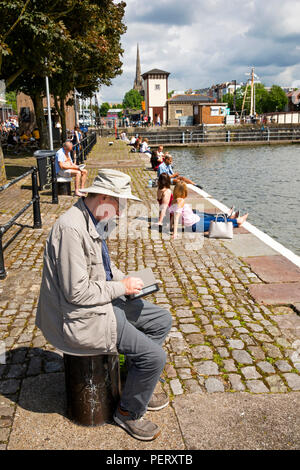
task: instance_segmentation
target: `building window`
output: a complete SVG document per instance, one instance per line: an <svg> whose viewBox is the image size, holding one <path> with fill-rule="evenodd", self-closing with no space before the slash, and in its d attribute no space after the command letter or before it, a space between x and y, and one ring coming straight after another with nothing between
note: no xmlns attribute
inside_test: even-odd
<svg viewBox="0 0 300 470"><path fill-rule="evenodd" d="M183 114L182 110L175 110L176 117L178 117L182 116L182 112Z"/></svg>
<svg viewBox="0 0 300 470"><path fill-rule="evenodd" d="M160 90L160 84L156 84L155 86L155 90Z"/></svg>

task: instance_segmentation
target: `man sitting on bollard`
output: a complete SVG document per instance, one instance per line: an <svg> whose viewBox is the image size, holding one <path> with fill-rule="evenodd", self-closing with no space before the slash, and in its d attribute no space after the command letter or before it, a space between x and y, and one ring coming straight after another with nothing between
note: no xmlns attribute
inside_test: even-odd
<svg viewBox="0 0 300 470"><path fill-rule="evenodd" d="M56 153L55 163L56 175L64 177L75 177L75 195L79 197L83 196L83 193L81 193L79 188L84 188L87 176L87 170L83 168L79 165L74 164L70 153L72 152L73 146L72 142L66 141L63 145Z"/></svg>
<svg viewBox="0 0 300 470"><path fill-rule="evenodd" d="M141 201L131 193L130 176L115 170L105 169L99 171L92 185L82 191L87 194L87 198L82 198L56 221L47 240L44 256L44 267L36 323L43 333L46 339L58 349L68 354L78 355L125 354L128 361L128 374L118 407L114 415L115 422L136 438L142 440L153 440L160 434L158 426L150 421L142 418L147 410L153 411L163 409L169 402L164 393L154 394L154 390L166 362L166 355L162 345L171 327L172 319L169 312L140 298L131 300L124 297L139 293L143 286L142 280L136 277L126 277L111 261L105 239L107 235L106 228L108 221L121 214L127 199Z"/></svg>

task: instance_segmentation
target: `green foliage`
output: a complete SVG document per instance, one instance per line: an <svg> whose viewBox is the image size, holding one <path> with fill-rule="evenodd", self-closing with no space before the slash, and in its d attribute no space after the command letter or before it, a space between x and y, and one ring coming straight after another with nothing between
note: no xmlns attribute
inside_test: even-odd
<svg viewBox="0 0 300 470"><path fill-rule="evenodd" d="M16 113L17 111L17 105L16 92L14 91L9 91L11 92L6 92L5 96L6 102L6 104L12 108Z"/></svg>
<svg viewBox="0 0 300 470"><path fill-rule="evenodd" d="M171 90L173 91L168 92L168 99L170 99L174 93L175 91L176 90Z"/></svg>
<svg viewBox="0 0 300 470"><path fill-rule="evenodd" d="M100 108L100 116L105 117L107 116L107 113L110 108L110 107L109 103L106 102L102 103L102 104Z"/></svg>
<svg viewBox="0 0 300 470"><path fill-rule="evenodd" d="M286 95L282 88L274 84L269 92L263 84L257 83L259 84L255 84L255 107L256 113L261 114L269 112L278 111L283 111L286 104L287 104L288 100ZM243 100L246 87L242 87L236 91L236 110L240 113L242 109ZM227 94L223 96L222 101L228 103L228 107L232 110L234 109L233 94ZM247 115L250 111L250 86L248 86L244 109Z"/></svg>
<svg viewBox="0 0 300 470"><path fill-rule="evenodd" d="M125 94L123 101L123 108L136 109L141 109L141 104L143 100L142 96L140 94L137 90L132 89Z"/></svg>
<svg viewBox="0 0 300 470"><path fill-rule="evenodd" d="M0 5L0 72L8 87L12 85L15 90L24 92L32 97L39 126L43 126L44 117L41 100L45 93L45 76L49 76L50 92L54 95L56 108L64 129L65 125L65 116L64 101L75 88L83 98L92 97L101 84L110 85L113 78L121 73L121 56L123 52L120 42L121 36L126 30L123 20L125 5L122 1L117 3L112 0L57 0L50 2L46 0L1 0ZM40 127L41 143L43 144L43 133Z"/></svg>
<svg viewBox="0 0 300 470"><path fill-rule="evenodd" d="M288 101L288 99L285 93L282 89L282 88L276 85L273 85L270 90L269 95L268 108L269 112L276 111L282 111L285 107Z"/></svg>

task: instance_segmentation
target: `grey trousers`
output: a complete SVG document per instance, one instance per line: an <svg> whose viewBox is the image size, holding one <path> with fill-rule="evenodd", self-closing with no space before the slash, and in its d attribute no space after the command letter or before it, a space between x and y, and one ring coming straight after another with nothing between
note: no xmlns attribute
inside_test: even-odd
<svg viewBox="0 0 300 470"><path fill-rule="evenodd" d="M128 300L124 297L120 297L112 302L113 307L117 322L117 348L120 353L126 355L129 363L129 368L126 382L121 397L120 406L124 409L130 412L133 419L138 419L146 412L147 406L166 362L166 354L162 347L162 345L172 325L172 319L171 315L168 311L141 299L132 300Z"/></svg>

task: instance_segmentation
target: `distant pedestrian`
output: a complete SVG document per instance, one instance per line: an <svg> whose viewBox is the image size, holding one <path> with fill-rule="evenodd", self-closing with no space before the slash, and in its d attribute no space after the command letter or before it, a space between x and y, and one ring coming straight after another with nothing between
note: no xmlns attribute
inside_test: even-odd
<svg viewBox="0 0 300 470"><path fill-rule="evenodd" d="M79 126L75 126L74 129L72 142L73 146L73 150L75 154L75 158L74 159L75 163L79 161L81 143L82 138L82 134L80 130Z"/></svg>

